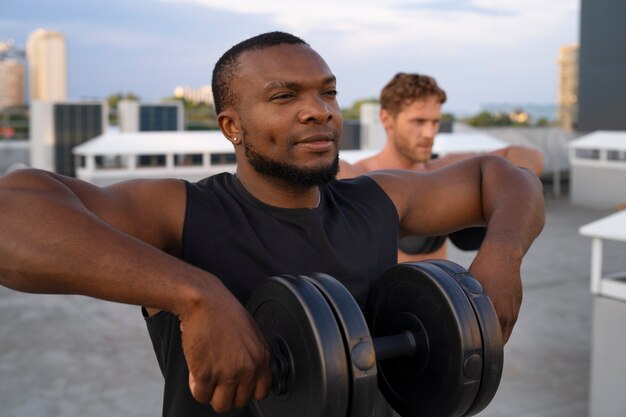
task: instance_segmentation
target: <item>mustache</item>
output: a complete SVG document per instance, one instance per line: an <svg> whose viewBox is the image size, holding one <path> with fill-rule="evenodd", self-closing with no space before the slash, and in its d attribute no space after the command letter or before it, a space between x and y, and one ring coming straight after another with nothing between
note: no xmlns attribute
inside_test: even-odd
<svg viewBox="0 0 626 417"><path fill-rule="evenodd" d="M292 133L288 134L286 138L288 142L294 144L300 142L309 138L314 138L319 136L328 140L339 141L341 133L341 129L330 127L312 126L296 133Z"/></svg>

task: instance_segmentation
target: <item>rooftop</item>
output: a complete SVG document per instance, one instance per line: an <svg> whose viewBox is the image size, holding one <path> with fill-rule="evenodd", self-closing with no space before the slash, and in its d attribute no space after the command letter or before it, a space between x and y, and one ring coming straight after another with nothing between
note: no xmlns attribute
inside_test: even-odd
<svg viewBox="0 0 626 417"><path fill-rule="evenodd" d="M84 297L22 294L0 287L0 341L0 401L3 417L44 416L83 417L108 417L112 416L151 417L161 414L162 380L139 307L103 302ZM528 253L522 267L525 291L524 300L519 320L505 351L504 371L499 389L493 401L480 416L488 417L585 417L588 410L593 297L590 292L590 266L591 238L579 235L579 227L606 216L612 212L571 206L566 196L558 198L546 196L547 216L545 229ZM623 244L608 241L605 245L604 268L610 270L626 270ZM475 253L459 251L451 247L451 259L465 266L469 265Z"/></svg>
<svg viewBox="0 0 626 417"><path fill-rule="evenodd" d="M597 132L590 133L570 142L569 147L577 149L608 149L626 151L626 132L622 131L595 131Z"/></svg>
<svg viewBox="0 0 626 417"><path fill-rule="evenodd" d="M168 131L146 132L121 132L116 129L108 129L105 133L74 148L73 153L79 155L117 155L122 154L127 155L179 153L224 152L233 153L233 147L220 131Z"/></svg>

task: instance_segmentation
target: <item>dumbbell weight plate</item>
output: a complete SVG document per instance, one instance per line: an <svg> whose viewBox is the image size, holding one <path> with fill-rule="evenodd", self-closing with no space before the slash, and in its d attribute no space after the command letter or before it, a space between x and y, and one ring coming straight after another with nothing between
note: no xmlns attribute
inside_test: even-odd
<svg viewBox="0 0 626 417"><path fill-rule="evenodd" d="M333 313L325 298L315 286L309 282L289 275L268 278L256 287L247 304L247 309L256 320L268 341L279 340L285 348L290 370L286 385L287 391L284 395L271 392L265 400L251 402L251 410L256 416L333 417L345 417L348 405L349 385L349 378L343 339Z"/></svg>
<svg viewBox="0 0 626 417"><path fill-rule="evenodd" d="M404 253L411 255L432 253L442 247L446 240L447 236L419 236L415 235L413 236L407 236L400 239L399 238L398 247Z"/></svg>
<svg viewBox="0 0 626 417"><path fill-rule="evenodd" d="M459 230L450 234L449 237L451 242L458 248L465 251L474 251L479 250L483 240L486 234L486 227L472 227L460 230Z"/></svg>
<svg viewBox="0 0 626 417"><path fill-rule="evenodd" d="M455 263L445 260L428 260L427 262L438 266L449 273L461 287L471 303L478 321L481 332L483 351L483 370L479 390L472 404L464 415L469 416L479 413L491 402L499 385L503 368L503 339L499 321L493 305L479 282L474 279L466 269Z"/></svg>
<svg viewBox="0 0 626 417"><path fill-rule="evenodd" d="M372 338L399 334L408 328L416 334L418 342L417 353L411 358L395 358L378 362L378 387L394 410L402 416L450 417L463 415L473 402L479 387L482 368L482 351L480 330L470 302L457 283L444 271L435 265L424 263L404 263L390 268L376 283L369 295L366 314Z"/></svg>
<svg viewBox="0 0 626 417"><path fill-rule="evenodd" d="M342 332L350 376L350 391L347 417L361 417L370 415L374 407L377 394L377 380L375 354L373 344L366 321L358 304L346 288L336 279L328 275L320 273L311 273L298 276L315 285L325 297L334 313L338 324Z"/></svg>

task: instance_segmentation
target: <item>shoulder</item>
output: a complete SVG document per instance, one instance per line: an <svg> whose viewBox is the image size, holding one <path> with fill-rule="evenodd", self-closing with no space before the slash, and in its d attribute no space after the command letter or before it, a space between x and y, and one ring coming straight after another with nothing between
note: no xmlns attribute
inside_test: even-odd
<svg viewBox="0 0 626 417"><path fill-rule="evenodd" d="M133 180L120 182L104 187L100 187L78 179L39 170L24 170L3 178L3 186L16 188L22 192L30 192L53 204L69 204L81 210L86 210L118 230L131 235L158 248L175 251L176 244L180 237L181 226L185 208L185 187L183 181L176 179L150 180Z"/></svg>
<svg viewBox="0 0 626 417"><path fill-rule="evenodd" d="M339 172L337 176L338 179L353 178L364 174L369 171L365 168L364 168L360 160L358 163L352 164L340 158L339 165Z"/></svg>
<svg viewBox="0 0 626 417"><path fill-rule="evenodd" d="M354 203L359 205L371 201L373 202L379 200L379 196L388 201L387 194L378 182L368 174L350 178L338 179L329 183L320 189L327 195L331 195L333 199L345 202L341 204L349 204Z"/></svg>
<svg viewBox="0 0 626 417"><path fill-rule="evenodd" d="M356 218L365 215L381 223L386 223L393 220L397 223L397 212L395 204L390 196L377 180L366 174L357 177L333 181L321 188L326 209L342 213L345 218Z"/></svg>
<svg viewBox="0 0 626 417"><path fill-rule="evenodd" d="M186 181L178 179L161 179L159 180L137 180L121 182L102 189L99 198L95 199L91 204L107 211L104 215L107 221L134 236L144 241L173 254L178 253L186 207Z"/></svg>
<svg viewBox="0 0 626 417"><path fill-rule="evenodd" d="M206 204L211 201L221 204L231 204L240 200L243 194L245 198L246 192L232 173L219 173L195 182L185 182L188 204Z"/></svg>

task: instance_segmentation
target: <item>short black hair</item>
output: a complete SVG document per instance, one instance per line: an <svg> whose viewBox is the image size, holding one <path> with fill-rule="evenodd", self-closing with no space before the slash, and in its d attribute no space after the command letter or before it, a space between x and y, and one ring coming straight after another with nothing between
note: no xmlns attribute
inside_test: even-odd
<svg viewBox="0 0 626 417"><path fill-rule="evenodd" d="M300 44L308 46L310 45L298 37L288 33L278 31L274 31L255 36L238 43L223 54L214 67L212 78L212 89L216 114L219 114L223 109L235 105L235 96L232 89L232 82L234 75L238 69L237 59L243 52L260 49L283 44Z"/></svg>

